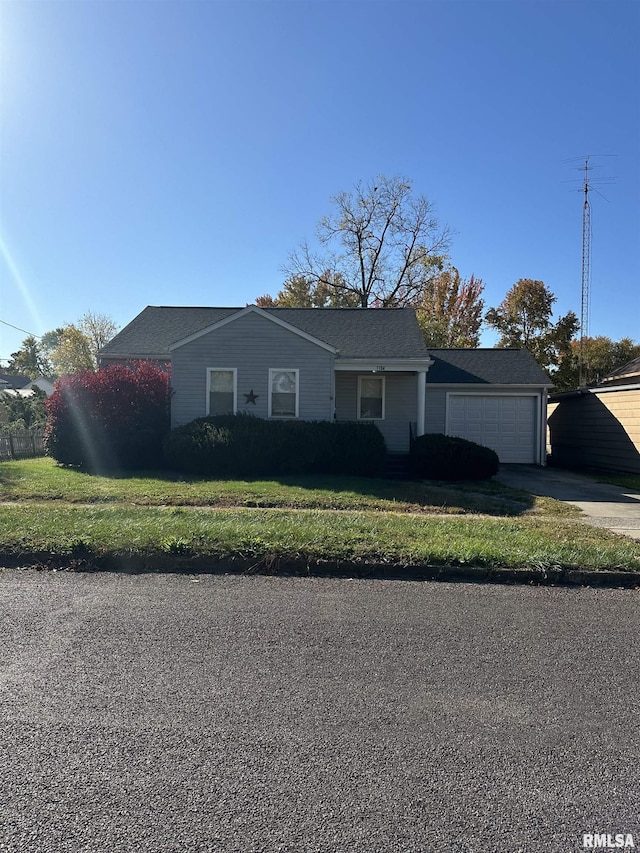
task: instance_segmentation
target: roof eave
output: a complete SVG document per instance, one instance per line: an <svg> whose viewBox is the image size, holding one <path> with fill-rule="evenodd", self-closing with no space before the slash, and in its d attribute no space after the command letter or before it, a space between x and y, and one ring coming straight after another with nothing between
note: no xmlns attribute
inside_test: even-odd
<svg viewBox="0 0 640 853"><path fill-rule="evenodd" d="M369 370L377 372L428 371L434 362L431 358L397 357L373 356L369 357L346 357L337 359L334 366L336 371L363 370Z"/></svg>

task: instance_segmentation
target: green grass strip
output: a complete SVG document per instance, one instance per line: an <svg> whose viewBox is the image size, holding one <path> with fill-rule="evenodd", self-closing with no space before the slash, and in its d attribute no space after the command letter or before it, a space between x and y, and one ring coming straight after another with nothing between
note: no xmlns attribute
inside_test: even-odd
<svg viewBox="0 0 640 853"><path fill-rule="evenodd" d="M414 565L428 563L485 566L640 570L640 543L571 521L537 518L434 517L395 513L302 510L159 508L97 506L93 507L48 505L45 512L42 505L23 504L0 508L0 550L6 555L45 553L83 557L134 554L170 554L203 557L300 557L313 560L347 560Z"/></svg>

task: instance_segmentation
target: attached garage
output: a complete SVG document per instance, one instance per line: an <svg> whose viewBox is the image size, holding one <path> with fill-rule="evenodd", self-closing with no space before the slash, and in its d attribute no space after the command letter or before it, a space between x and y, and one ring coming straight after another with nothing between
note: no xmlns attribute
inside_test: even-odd
<svg viewBox="0 0 640 853"><path fill-rule="evenodd" d="M433 361L426 378L425 431L462 437L494 449L503 463L528 464L546 464L546 410L548 389L552 384L528 351L512 349L435 349L429 351Z"/></svg>
<svg viewBox="0 0 640 853"><path fill-rule="evenodd" d="M452 392L448 396L448 420L446 433L453 436L459 436L491 448L497 452L501 462L508 463L535 464L537 460L537 397L532 395L515 395L464 394Z"/></svg>

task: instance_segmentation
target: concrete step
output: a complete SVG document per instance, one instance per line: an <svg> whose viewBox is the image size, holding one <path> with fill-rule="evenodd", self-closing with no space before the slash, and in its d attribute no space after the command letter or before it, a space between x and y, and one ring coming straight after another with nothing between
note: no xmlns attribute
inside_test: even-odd
<svg viewBox="0 0 640 853"><path fill-rule="evenodd" d="M384 477L390 479L411 479L411 474L408 454L387 454L385 460Z"/></svg>

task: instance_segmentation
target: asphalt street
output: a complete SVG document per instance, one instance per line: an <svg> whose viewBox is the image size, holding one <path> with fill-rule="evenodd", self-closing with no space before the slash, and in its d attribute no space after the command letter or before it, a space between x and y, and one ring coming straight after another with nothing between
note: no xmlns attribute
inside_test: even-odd
<svg viewBox="0 0 640 853"><path fill-rule="evenodd" d="M640 592L632 590L430 583L370 580L221 576L85 574L0 570L0 633L3 652L0 670L0 850L18 853L202 853L339 853L516 853L567 853L583 849L583 833L630 833L640 847Z"/></svg>

